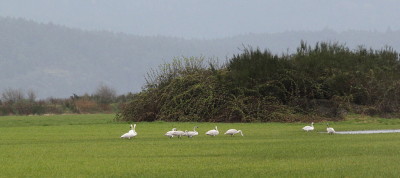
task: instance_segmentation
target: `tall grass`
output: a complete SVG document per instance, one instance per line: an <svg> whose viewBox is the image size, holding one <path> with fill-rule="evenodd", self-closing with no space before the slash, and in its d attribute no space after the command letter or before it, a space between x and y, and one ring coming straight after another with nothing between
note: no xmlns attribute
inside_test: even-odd
<svg viewBox="0 0 400 178"><path fill-rule="evenodd" d="M330 135L317 132L326 130L324 123L316 123L316 132L306 133L300 129L306 124L298 123L287 124L279 123L203 123L187 122L183 123L173 122L143 122L137 123L138 137L131 139L119 139L120 135L129 130L129 123L114 123L109 115L75 115L73 116L40 116L36 118L18 117L0 117L0 156L1 162L0 167L1 177L307 177L400 177L400 172L397 165L400 160L400 134L341 135ZM395 119L387 121L371 118L365 119L358 116L343 122L329 123L337 130L392 129L400 128L400 119ZM183 130L191 130L195 125L199 126L199 136L192 138L174 138L170 139L162 135L173 127ZM242 129L246 136L227 136L222 133L231 128ZM215 137L209 137L204 134L207 130L213 129L216 124L221 134ZM28 124L21 124L27 120L33 120Z"/></svg>

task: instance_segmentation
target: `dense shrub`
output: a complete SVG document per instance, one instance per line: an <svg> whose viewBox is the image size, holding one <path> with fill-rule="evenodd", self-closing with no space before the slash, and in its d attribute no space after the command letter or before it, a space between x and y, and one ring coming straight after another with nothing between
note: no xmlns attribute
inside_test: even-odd
<svg viewBox="0 0 400 178"><path fill-rule="evenodd" d="M164 64L157 70L151 71L147 78L147 84L142 92L135 95L130 103L125 106L117 116L117 120L136 121L153 121L157 120L174 121L240 122L299 121L322 119L340 119L348 112L357 112L365 114L376 114L399 113L400 95L400 66L398 53L387 47L380 50L366 49L362 47L352 50L337 43L317 43L313 48L302 41L295 54L275 55L266 50L262 51L258 49L244 49L242 53L234 56L224 65L204 65L204 58L186 58L176 59L170 64Z"/></svg>

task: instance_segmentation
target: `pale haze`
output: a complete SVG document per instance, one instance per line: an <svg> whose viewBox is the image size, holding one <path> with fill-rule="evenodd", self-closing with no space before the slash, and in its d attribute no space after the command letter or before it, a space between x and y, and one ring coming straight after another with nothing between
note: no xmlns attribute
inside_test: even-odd
<svg viewBox="0 0 400 178"><path fill-rule="evenodd" d="M288 31L306 31L319 30L327 28L337 31L356 30L378 31L395 30L400 30L400 15L399 11L400 1L392 0L337 0L333 1L325 0L117 0L113 1L109 0L0 0L0 16L21 17L47 23L51 22L57 24L91 30L106 30L146 36L155 36L159 35L189 38L198 38L202 39L219 38L251 33L278 33Z"/></svg>

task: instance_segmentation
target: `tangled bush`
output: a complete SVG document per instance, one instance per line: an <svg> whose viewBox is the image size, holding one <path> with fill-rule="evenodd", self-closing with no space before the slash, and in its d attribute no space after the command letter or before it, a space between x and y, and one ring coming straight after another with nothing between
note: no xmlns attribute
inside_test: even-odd
<svg viewBox="0 0 400 178"><path fill-rule="evenodd" d="M222 66L209 61L207 66L202 58L187 58L175 59L172 63L162 65L159 70L151 71L146 79L147 83L143 91L135 95L132 100L117 116L117 120L144 121L153 121L157 120L172 121L232 122L268 122L272 121L289 122L302 120L333 119L342 119L347 112L360 112L374 114L400 113L399 107L400 95L400 65L398 53L389 48L385 48L381 50L368 50L361 47L355 50L351 50L344 46L336 43L317 43L314 48L301 41L300 46L295 54L278 56L272 54L267 50L263 52L258 49L245 49L242 54L235 55Z"/></svg>

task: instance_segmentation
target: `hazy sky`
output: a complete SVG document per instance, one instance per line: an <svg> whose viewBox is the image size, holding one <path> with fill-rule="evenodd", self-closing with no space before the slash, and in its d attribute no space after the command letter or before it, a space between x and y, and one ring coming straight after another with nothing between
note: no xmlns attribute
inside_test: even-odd
<svg viewBox="0 0 400 178"><path fill-rule="evenodd" d="M399 11L400 1L396 0L0 0L0 16L20 17L46 23L50 22L67 26L93 30L108 30L118 32L122 32L139 35L155 35L172 36L188 38L218 38L251 33L275 33L280 32L310 30L315 31L327 28L337 31L356 30L378 31L395 30L400 30L400 15Z"/></svg>

